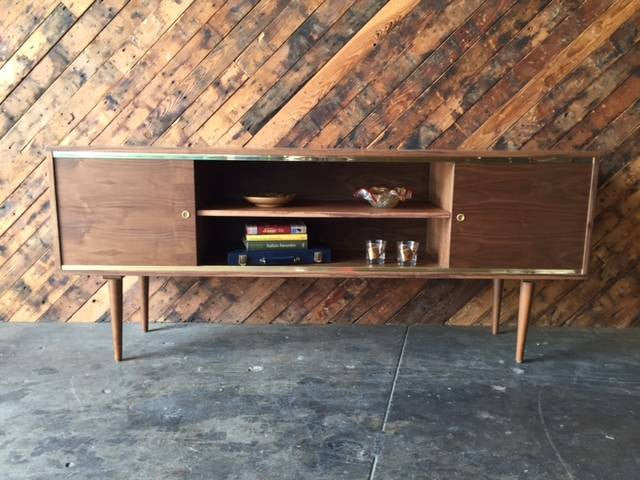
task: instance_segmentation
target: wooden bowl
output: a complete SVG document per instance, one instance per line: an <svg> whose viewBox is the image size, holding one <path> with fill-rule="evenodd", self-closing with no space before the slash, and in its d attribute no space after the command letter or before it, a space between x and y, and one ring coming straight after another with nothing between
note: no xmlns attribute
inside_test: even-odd
<svg viewBox="0 0 640 480"><path fill-rule="evenodd" d="M285 205L289 203L294 199L296 195L291 193L290 194L274 193L267 193L262 195L254 196L245 196L244 199L253 204L254 206L262 208L269 208L280 207Z"/></svg>

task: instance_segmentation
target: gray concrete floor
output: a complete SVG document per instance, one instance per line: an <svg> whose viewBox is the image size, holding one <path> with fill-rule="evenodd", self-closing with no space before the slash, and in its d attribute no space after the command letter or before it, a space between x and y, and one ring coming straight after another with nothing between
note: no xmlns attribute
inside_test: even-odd
<svg viewBox="0 0 640 480"><path fill-rule="evenodd" d="M124 362L113 363L109 325L1 325L0 330L0 479L198 479L580 479L640 479L640 331L532 330L528 343L528 363L518 366L513 362L514 332L492 337L487 329L459 329L440 327L258 327L191 324L153 325L150 334L141 334L139 325L125 325Z"/></svg>

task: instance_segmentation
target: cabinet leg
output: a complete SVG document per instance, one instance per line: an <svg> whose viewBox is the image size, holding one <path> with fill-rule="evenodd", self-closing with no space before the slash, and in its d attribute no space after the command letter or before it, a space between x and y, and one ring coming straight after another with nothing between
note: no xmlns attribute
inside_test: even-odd
<svg viewBox="0 0 640 480"><path fill-rule="evenodd" d="M524 359L524 352L530 314L533 291L533 283L530 281L521 281L520 288L517 331L517 337L516 354L515 359L517 363L522 363Z"/></svg>
<svg viewBox="0 0 640 480"><path fill-rule="evenodd" d="M116 361L122 361L122 333L123 311L123 286L122 277L106 277L109 284L109 288L111 308L111 317L112 335L114 350L114 357Z"/></svg>
<svg viewBox="0 0 640 480"><path fill-rule="evenodd" d="M493 279L493 298L492 321L492 334L496 336L499 332L499 321L501 306L503 283L503 279Z"/></svg>
<svg viewBox="0 0 640 480"><path fill-rule="evenodd" d="M142 315L142 326L143 332L148 332L149 312L149 276L139 276L140 300L141 306L140 310Z"/></svg>

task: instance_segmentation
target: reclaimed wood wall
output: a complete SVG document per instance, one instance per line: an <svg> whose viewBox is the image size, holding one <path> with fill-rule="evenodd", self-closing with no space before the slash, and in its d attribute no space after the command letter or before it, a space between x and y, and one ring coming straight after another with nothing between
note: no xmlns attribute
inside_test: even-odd
<svg viewBox="0 0 640 480"><path fill-rule="evenodd" d="M640 191L640 0L84 0L0 0L0 321L91 322L108 320L107 288L99 277L65 277L54 269L44 153L45 145L208 145L492 149L599 149L609 151L602 164L591 276L585 281L539 282L532 315L536 324L625 327L640 324ZM151 282L151 316L154 321L203 321L237 323L420 323L487 324L491 293L487 282L469 281L286 279L210 279L154 278ZM136 322L139 308L135 278L125 279L125 315ZM513 321L517 302L514 283L506 282L504 322Z"/></svg>

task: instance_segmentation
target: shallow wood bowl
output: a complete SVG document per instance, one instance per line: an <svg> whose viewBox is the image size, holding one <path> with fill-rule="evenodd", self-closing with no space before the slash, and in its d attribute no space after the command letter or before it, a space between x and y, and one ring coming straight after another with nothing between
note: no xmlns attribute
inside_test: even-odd
<svg viewBox="0 0 640 480"><path fill-rule="evenodd" d="M245 196L244 199L251 203L257 207L264 208L270 208L283 206L291 202L295 198L295 194L268 193L263 195L255 196Z"/></svg>

